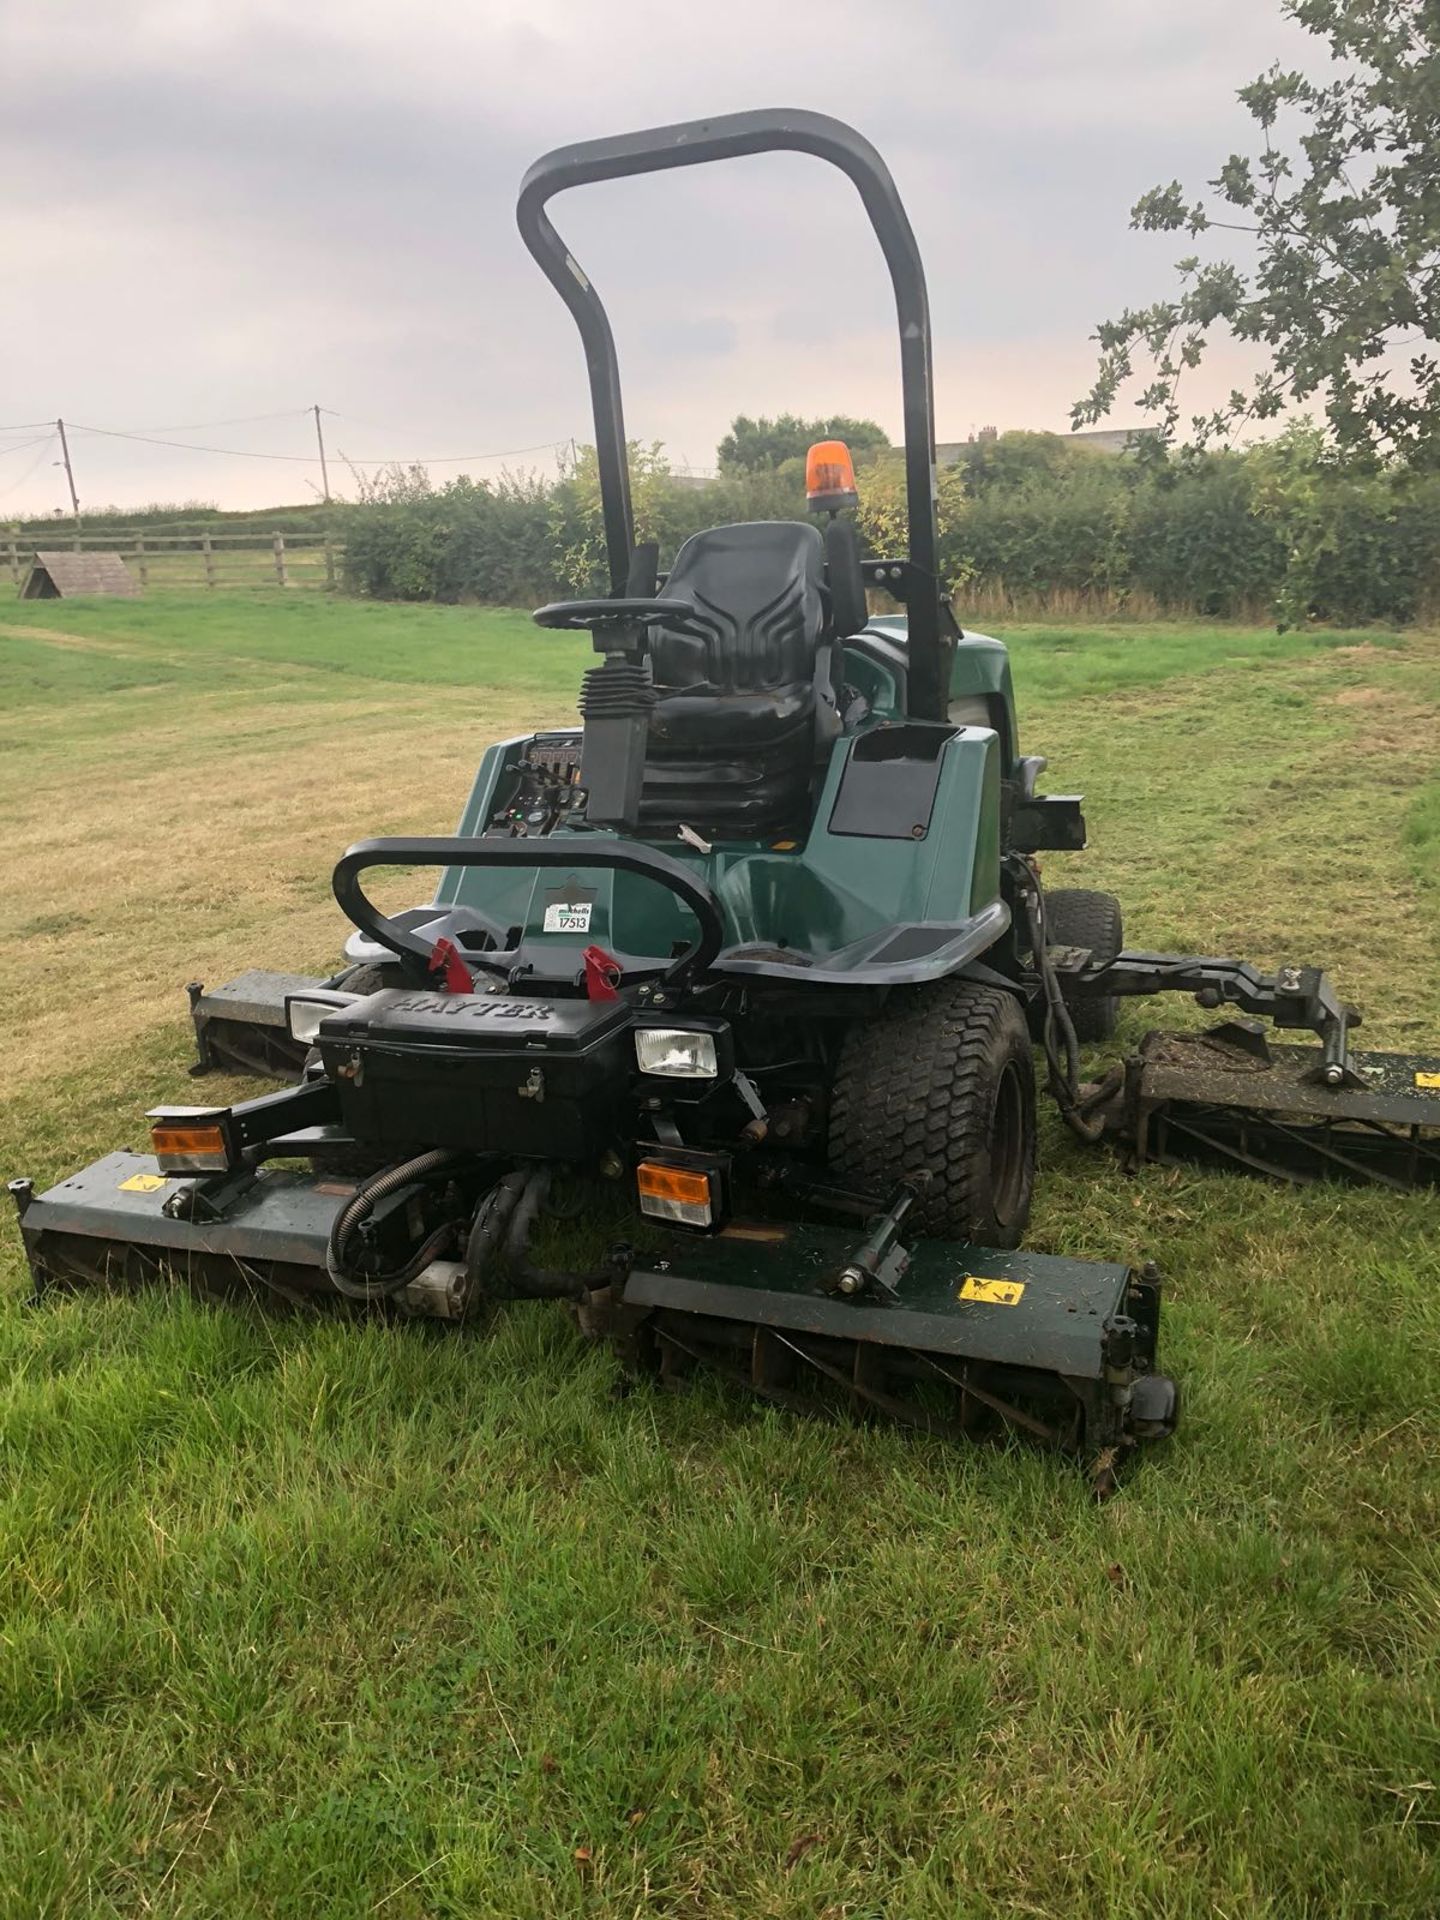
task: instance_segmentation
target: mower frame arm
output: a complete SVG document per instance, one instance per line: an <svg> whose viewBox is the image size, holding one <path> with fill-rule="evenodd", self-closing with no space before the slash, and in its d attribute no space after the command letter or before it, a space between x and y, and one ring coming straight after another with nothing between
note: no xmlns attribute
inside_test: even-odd
<svg viewBox="0 0 1440 1920"><path fill-rule="evenodd" d="M1357 1009L1340 1000L1324 971L1310 965L1284 966L1274 973L1264 973L1247 962L1221 957L1168 954L1126 949L1102 966L1090 966L1066 977L1070 991L1088 995L1134 997L1169 992L1189 993L1205 1008L1235 1005L1244 1013L1268 1018L1278 1029L1309 1029L1321 1042L1320 1080L1332 1086L1355 1081L1348 1060L1348 1031L1362 1023Z"/></svg>
<svg viewBox="0 0 1440 1920"><path fill-rule="evenodd" d="M587 835L573 835L561 841L538 839L479 839L459 837L377 838L350 847L334 868L332 887L340 908L360 931L398 955L430 967L435 943L385 915L366 895L360 883L361 873L378 866L507 867L593 869L629 872L663 886L676 895L696 918L698 938L662 971L664 983L676 983L708 968L724 943L724 925L719 904L711 890L682 863L655 850ZM496 954L472 955L477 964L494 965Z"/></svg>
<svg viewBox="0 0 1440 1920"><path fill-rule="evenodd" d="M685 122L559 148L537 160L523 177L516 218L524 242L576 320L586 350L609 570L614 594L625 593L633 545L633 519L619 371L611 327L599 295L551 223L545 205L555 194L574 186L773 151L807 152L841 169L859 192L890 271L899 326L909 537L906 601L909 624L908 709L915 719L944 720L947 700L946 631L939 589L931 335L925 274L915 236L889 170L875 148L850 126L829 116L798 109L769 109Z"/></svg>

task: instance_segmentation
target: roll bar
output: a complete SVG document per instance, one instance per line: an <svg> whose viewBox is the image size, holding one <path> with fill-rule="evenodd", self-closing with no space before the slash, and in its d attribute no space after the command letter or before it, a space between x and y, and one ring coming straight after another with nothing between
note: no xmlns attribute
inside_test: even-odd
<svg viewBox="0 0 1440 1920"><path fill-rule="evenodd" d="M676 983L708 968L723 944L724 928L720 907L709 887L681 862L650 848L591 835L569 835L552 839L479 839L467 837L376 838L349 847L334 869L332 884L337 904L359 930L394 953L429 966L434 943L385 915L364 893L359 875L375 866L398 866L563 868L571 871L619 869L656 882L676 895L698 921L697 939L662 970L663 980ZM493 964L499 955L476 955L477 964Z"/></svg>
<svg viewBox="0 0 1440 1920"><path fill-rule="evenodd" d="M523 177L516 218L524 242L577 321L587 355L608 563L614 594L626 592L633 545L633 520L619 372L612 332L600 297L556 231L544 208L554 194L578 185L778 150L807 152L841 169L858 189L890 271L899 326L908 518L909 713L915 718L944 720L947 701L936 521L933 382L928 298L919 248L892 177L876 149L850 126L829 116L803 110L769 109L677 124L559 148L536 161Z"/></svg>

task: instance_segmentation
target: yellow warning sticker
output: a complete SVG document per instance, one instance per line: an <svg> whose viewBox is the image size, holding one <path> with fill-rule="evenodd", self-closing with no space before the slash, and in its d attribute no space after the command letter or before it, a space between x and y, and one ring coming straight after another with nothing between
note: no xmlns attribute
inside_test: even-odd
<svg viewBox="0 0 1440 1920"><path fill-rule="evenodd" d="M157 1191L168 1184L167 1177L156 1174L138 1173L119 1183L119 1190L124 1191L147 1193Z"/></svg>
<svg viewBox="0 0 1440 1920"><path fill-rule="evenodd" d="M1025 1290L1025 1282L966 1275L963 1280L957 1295L957 1299L1010 1306L1018 1304Z"/></svg>
<svg viewBox="0 0 1440 1920"><path fill-rule="evenodd" d="M1415 1083L1417 1087L1431 1089L1440 1090L1440 1073L1426 1072L1415 1072Z"/></svg>

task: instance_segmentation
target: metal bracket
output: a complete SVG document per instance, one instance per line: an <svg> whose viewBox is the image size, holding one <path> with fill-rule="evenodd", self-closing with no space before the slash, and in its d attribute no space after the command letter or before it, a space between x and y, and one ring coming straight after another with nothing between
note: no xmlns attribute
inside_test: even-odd
<svg viewBox="0 0 1440 1920"><path fill-rule="evenodd" d="M1318 967L1286 965L1273 973L1262 973L1248 963L1220 957L1161 954L1126 949L1108 963L1067 974L1067 990L1073 994L1133 997L1175 992L1191 994L1202 1007L1238 1006L1244 1013L1263 1016L1280 1029L1308 1029L1321 1040L1321 1058L1313 1077L1327 1086L1364 1085L1354 1074L1348 1056L1348 1031L1362 1023L1358 1010L1340 1000L1326 974Z"/></svg>
<svg viewBox="0 0 1440 1920"><path fill-rule="evenodd" d="M913 1180L902 1181L893 1194L884 1212L873 1224L865 1239L833 1278L827 1290L847 1298L855 1298L877 1289L893 1298L898 1298L897 1284L910 1264L910 1255L900 1241L900 1229L929 1176L921 1176Z"/></svg>

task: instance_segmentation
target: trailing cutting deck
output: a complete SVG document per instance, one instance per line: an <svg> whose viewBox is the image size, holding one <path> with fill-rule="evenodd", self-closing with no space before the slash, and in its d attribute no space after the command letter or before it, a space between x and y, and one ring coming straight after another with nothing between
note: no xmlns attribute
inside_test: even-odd
<svg viewBox="0 0 1440 1920"><path fill-rule="evenodd" d="M1132 1145L1136 1162L1197 1158L1298 1184L1333 1179L1403 1188L1440 1185L1440 1057L1415 1054L1347 1052L1345 1082L1327 1085L1319 1048L1271 1044L1261 1029L1233 1023L1204 1034L1151 1033L1127 1066L1124 1087L1105 1117Z"/></svg>

